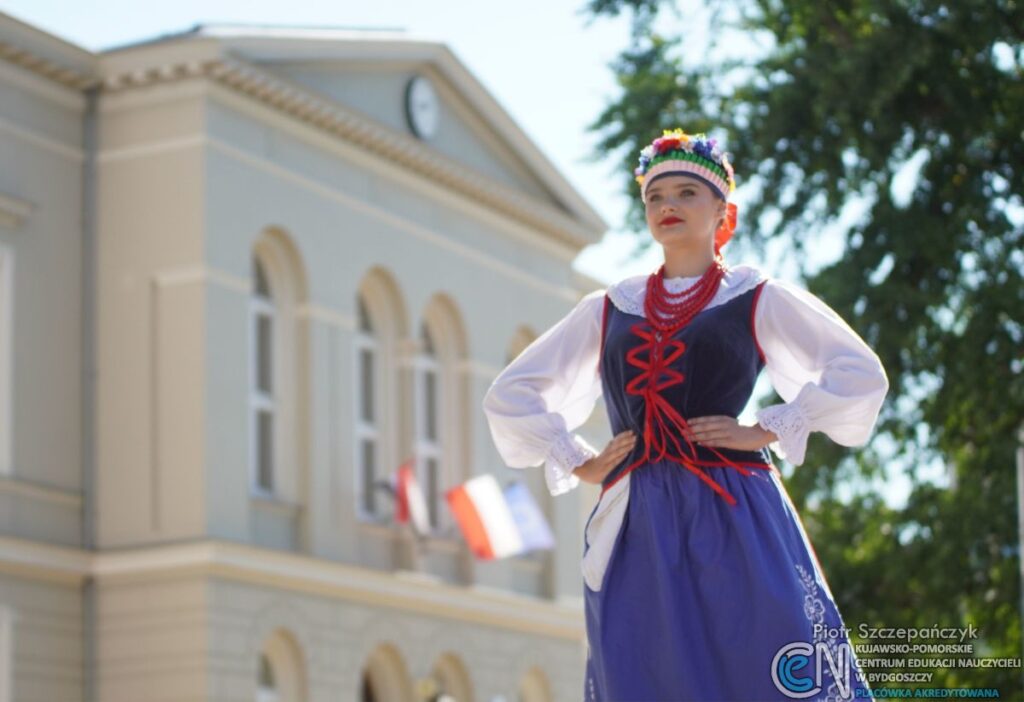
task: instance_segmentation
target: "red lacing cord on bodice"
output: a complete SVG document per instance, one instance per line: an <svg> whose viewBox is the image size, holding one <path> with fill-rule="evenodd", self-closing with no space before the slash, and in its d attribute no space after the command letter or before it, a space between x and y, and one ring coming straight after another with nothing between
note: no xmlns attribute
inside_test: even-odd
<svg viewBox="0 0 1024 702"><path fill-rule="evenodd" d="M672 338L672 333L688 323L692 315L678 326L657 329L646 320L631 325L630 330L645 342L630 349L626 354L627 363L643 371L627 384L626 392L643 397L645 409L643 438L645 452L602 489L602 493L634 469L646 463L667 458L693 472L731 505L737 505L737 500L719 484L710 478L700 466L729 466L749 477L753 472L731 460L713 447L705 446L721 459L721 463L696 459L696 448L687 436L692 432L687 422L660 392L683 381L685 376L670 366L685 352L686 345L683 341ZM771 470L771 465L750 464L757 468ZM687 449L683 448L676 434L686 442ZM646 361L640 356L645 352L649 352ZM651 457L652 449L657 451L656 457Z"/></svg>

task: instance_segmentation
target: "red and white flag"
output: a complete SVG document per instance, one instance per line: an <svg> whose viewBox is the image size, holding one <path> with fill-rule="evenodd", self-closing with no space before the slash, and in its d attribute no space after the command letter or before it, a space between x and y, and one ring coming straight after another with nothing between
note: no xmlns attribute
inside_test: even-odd
<svg viewBox="0 0 1024 702"><path fill-rule="evenodd" d="M449 506L460 527L469 548L479 558L489 560L517 554L524 551L524 543L518 526L501 487L493 474L484 474L474 477L461 485L447 491L446 496Z"/></svg>
<svg viewBox="0 0 1024 702"><path fill-rule="evenodd" d="M396 500L395 518L398 523L412 523L413 528L421 535L427 535L430 531L428 508L421 488L416 477L414 458L410 458L400 466L397 473Z"/></svg>

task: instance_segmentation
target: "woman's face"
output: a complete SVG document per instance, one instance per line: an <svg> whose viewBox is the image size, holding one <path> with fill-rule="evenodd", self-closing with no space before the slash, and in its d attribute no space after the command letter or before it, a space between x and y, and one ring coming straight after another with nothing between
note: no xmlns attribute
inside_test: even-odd
<svg viewBox="0 0 1024 702"><path fill-rule="evenodd" d="M713 246L714 233L726 211L725 202L718 197L707 184L685 175L668 175L659 178L648 187L645 206L648 226L655 240L666 246L680 245L697 248Z"/></svg>

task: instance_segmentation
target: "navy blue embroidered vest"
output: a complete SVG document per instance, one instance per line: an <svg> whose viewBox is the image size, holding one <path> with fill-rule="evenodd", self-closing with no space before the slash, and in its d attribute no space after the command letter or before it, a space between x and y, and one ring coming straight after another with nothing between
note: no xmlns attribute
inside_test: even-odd
<svg viewBox="0 0 1024 702"><path fill-rule="evenodd" d="M705 308L669 339L661 340L644 316L619 311L606 294L602 324L600 371L603 393L613 435L632 428L638 436L634 450L603 480L603 491L635 467L661 459L673 460L707 476L703 466L772 467L767 447L753 451L711 447L687 441L682 430L686 419L709 415L739 416L751 397L756 380L765 362L753 330L753 312L764 282L722 304ZM708 477L702 478L733 505L735 501Z"/></svg>

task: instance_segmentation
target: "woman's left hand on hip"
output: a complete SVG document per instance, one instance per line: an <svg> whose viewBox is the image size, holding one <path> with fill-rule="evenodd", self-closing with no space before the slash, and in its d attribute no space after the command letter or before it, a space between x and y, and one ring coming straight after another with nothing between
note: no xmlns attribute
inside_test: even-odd
<svg viewBox="0 0 1024 702"><path fill-rule="evenodd" d="M762 428L758 425L741 425L736 418L725 415L709 415L700 417L685 419L691 430L687 435L688 439L705 446L743 450L757 450L774 440L774 434Z"/></svg>

